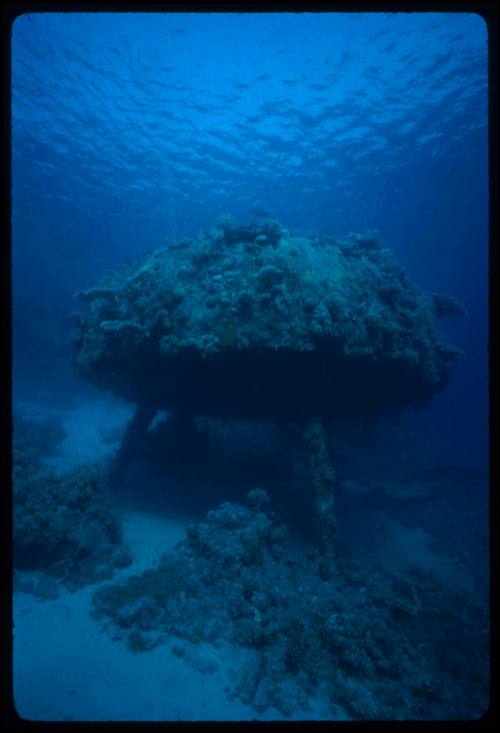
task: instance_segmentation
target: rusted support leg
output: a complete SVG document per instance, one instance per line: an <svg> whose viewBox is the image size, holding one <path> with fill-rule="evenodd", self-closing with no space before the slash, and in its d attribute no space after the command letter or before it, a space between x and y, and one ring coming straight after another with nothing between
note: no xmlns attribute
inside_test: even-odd
<svg viewBox="0 0 500 733"><path fill-rule="evenodd" d="M320 572L323 578L327 579L335 571L337 563L336 551L337 535L337 528L335 498L336 473L331 462L324 425L322 419L315 417L307 420L303 434L307 447L309 459L309 470L314 493L314 505L322 557Z"/></svg>
<svg viewBox="0 0 500 733"><path fill-rule="evenodd" d="M119 487L126 475L126 473L133 461L139 453L144 441L148 428L156 414L157 409L151 405L146 403L138 404L135 412L127 427L120 446L108 475L108 479L110 487Z"/></svg>

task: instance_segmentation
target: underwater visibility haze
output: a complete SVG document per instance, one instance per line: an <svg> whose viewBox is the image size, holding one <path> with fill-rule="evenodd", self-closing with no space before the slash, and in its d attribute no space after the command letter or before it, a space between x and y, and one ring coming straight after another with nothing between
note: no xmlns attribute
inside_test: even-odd
<svg viewBox="0 0 500 733"><path fill-rule="evenodd" d="M489 707L488 420L488 192L487 27L480 16L467 13L88 13L29 13L16 19L12 32L14 696L20 717L38 721L327 720L467 720L480 718Z"/></svg>

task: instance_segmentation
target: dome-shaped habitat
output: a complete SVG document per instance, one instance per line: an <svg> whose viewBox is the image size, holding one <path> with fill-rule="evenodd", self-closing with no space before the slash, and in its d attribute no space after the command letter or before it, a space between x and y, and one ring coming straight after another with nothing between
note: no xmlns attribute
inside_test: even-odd
<svg viewBox="0 0 500 733"><path fill-rule="evenodd" d="M209 232L150 253L139 262L106 275L97 286L78 294L86 308L75 315L74 364L78 374L98 386L139 404L139 410L129 432L129 440L148 424L157 408L187 415L298 421L302 425L311 456L311 473L316 475L316 500L324 501L336 478L324 449L326 440L320 421L373 415L385 408L423 403L448 383L451 364L461 352L446 342L438 327L438 318L464 309L450 296L425 293L412 284L391 251L384 248L376 231L339 240L332 236L292 233L273 220L242 226L226 215Z"/></svg>
<svg viewBox="0 0 500 733"><path fill-rule="evenodd" d="M340 241L330 236L294 236L274 221L243 227L225 221L205 236L177 243L146 256L141 262L109 275L96 287L78 294L86 304L85 312L75 314L74 361L77 373L97 385L134 401L154 403L158 408L194 414L263 419L297 419L311 415L350 417L372 414L385 407L421 403L447 384L450 364L460 353L444 341L435 321L442 310L453 309L453 299L423 293L411 284L391 252L381 246L376 232Z"/></svg>

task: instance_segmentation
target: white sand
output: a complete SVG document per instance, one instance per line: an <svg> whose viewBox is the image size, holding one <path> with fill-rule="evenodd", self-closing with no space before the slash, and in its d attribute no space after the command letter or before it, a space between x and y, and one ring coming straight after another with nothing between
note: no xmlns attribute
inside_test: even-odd
<svg viewBox="0 0 500 733"><path fill-rule="evenodd" d="M46 459L47 463L60 472L68 471L77 463L101 461L110 456L117 448L126 425L134 413L134 406L116 399L103 399L101 403L87 403L74 410L53 409L29 402L19 402L14 406L25 417L37 420L53 419L61 422L68 434L59 446L55 454Z"/></svg>
<svg viewBox="0 0 500 733"><path fill-rule="evenodd" d="M171 652L171 644L165 644L149 652L134 654L121 642L112 640L89 615L90 602L93 586L74 593L63 591L58 600L46 602L24 593L16 593L14 599L14 676L16 709L22 717L35 720L160 720L247 719L255 716L250 707L226 701L221 709L229 666L238 662L235 651L228 647L217 649L207 646L196 649L200 667L207 661L213 660L219 669L214 673L202 672ZM128 516L124 529L135 556L133 571L149 566L159 554L183 536L183 527L178 523L138 514ZM177 646L190 647L183 640L172 639ZM145 542L144 531L149 529L151 542Z"/></svg>
<svg viewBox="0 0 500 733"><path fill-rule="evenodd" d="M225 690L247 658L247 650L225 643L193 645L180 638L172 637L170 642L144 653L133 653L120 641L113 641L88 614L94 585L74 593L64 590L56 601L42 601L29 594L18 592L14 595L14 691L16 708L21 717L32 720L52 721L67 720L95 721L118 720L156 721L209 720L283 720L281 713L272 708L259 715L248 705L227 699ZM120 572L116 577L152 566L162 553L185 536L181 520L136 513L126 515L123 532L134 554L133 568ZM328 712L319 701L312 701L312 712L304 718L328 717ZM172 646L184 649L184 656L180 659L172 650Z"/></svg>

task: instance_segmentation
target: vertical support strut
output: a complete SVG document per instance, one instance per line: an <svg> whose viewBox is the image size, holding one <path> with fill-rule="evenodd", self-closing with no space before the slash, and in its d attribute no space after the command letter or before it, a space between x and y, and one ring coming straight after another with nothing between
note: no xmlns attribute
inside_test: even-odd
<svg viewBox="0 0 500 733"><path fill-rule="evenodd" d="M108 476L109 485L112 487L119 487L125 477L127 471L131 464L138 454L143 443L148 428L156 414L157 409L148 403L139 403L133 416L128 424L120 446Z"/></svg>
<svg viewBox="0 0 500 733"><path fill-rule="evenodd" d="M337 522L336 518L335 495L336 473L332 464L327 442L327 437L322 419L318 417L312 417L307 420L303 433L309 456L309 470L314 493L314 507L322 555L320 571L323 578L327 579L336 568L336 562Z"/></svg>

